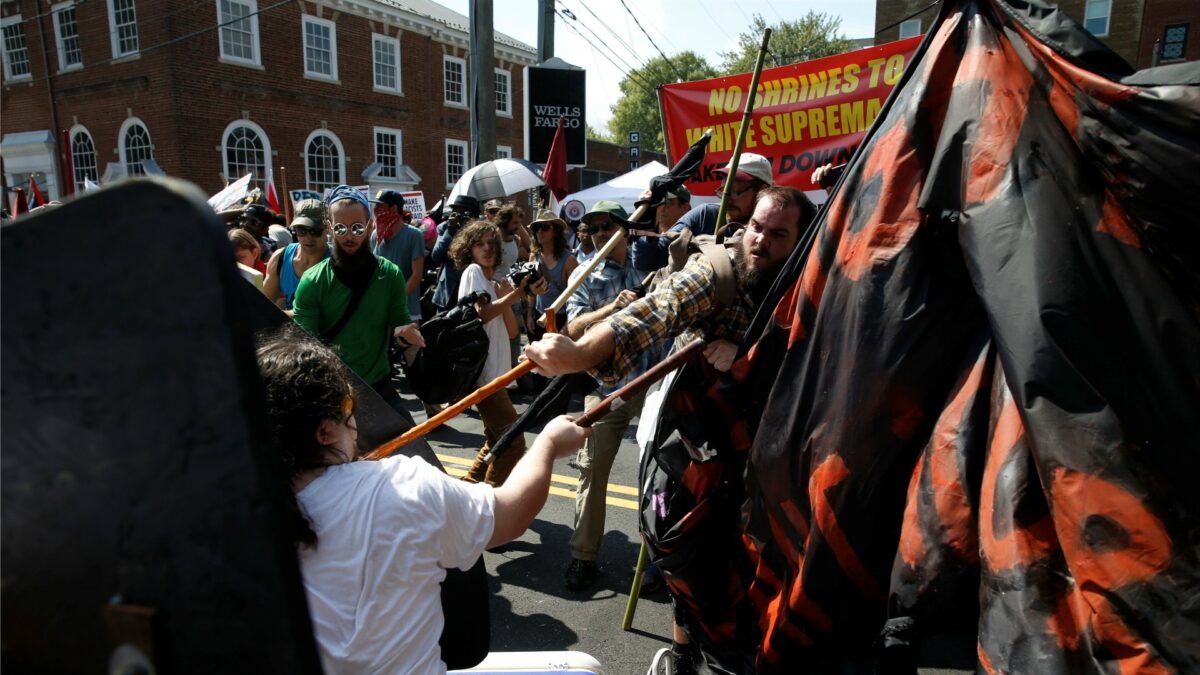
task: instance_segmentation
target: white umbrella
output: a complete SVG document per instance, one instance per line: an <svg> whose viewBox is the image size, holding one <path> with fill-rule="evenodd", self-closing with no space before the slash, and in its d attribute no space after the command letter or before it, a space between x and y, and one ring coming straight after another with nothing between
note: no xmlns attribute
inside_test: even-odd
<svg viewBox="0 0 1200 675"><path fill-rule="evenodd" d="M505 158L482 163L465 172L452 189L447 202L452 204L459 195L467 195L475 198L481 202L496 198L502 198L520 191L545 185L538 166L526 160Z"/></svg>

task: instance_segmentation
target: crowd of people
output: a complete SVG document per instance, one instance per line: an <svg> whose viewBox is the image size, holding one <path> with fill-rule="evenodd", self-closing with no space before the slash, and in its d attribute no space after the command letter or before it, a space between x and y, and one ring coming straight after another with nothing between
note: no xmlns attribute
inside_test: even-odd
<svg viewBox="0 0 1200 675"><path fill-rule="evenodd" d="M604 530L607 479L627 429L643 408L639 395L586 431L565 418L554 419L528 447L522 434L494 461L485 461L490 448L518 417L508 390L500 389L475 405L485 428L482 447L463 480L453 480L413 458L357 462L355 402L345 369L363 379L411 425L413 421L394 385L396 355L424 346L420 321L471 301L487 335L487 354L475 385L483 385L510 370L521 356L522 331L528 343L523 352L544 376L588 372L596 382L584 405L590 407L681 345L699 336L708 343L704 356L718 370L729 370L756 308L817 210L801 191L775 185L766 158L745 152L734 172L721 259L693 254L672 273L648 274L669 266L668 243L685 228L693 235L716 235L716 206L691 207L689 191L681 185L649 204L651 219L636 224L617 202L599 201L574 225L548 210L539 210L529 224L522 206L461 196L448 205L440 223L414 223L398 192L382 191L372 200L356 187L338 186L322 201L302 201L289 225L291 241L272 231L273 220L256 204L245 208L228 233L242 272L294 319L295 326L261 342L259 360L266 379L269 412L295 502L302 570L323 662L330 671L439 672L437 586L448 568L467 568L485 549L519 536L545 502L552 460L574 453L579 473L574 530L563 582L568 591L583 592L594 585ZM677 608L673 636L676 673L694 670L686 613ZM559 333L543 333L536 320L565 289L575 287L557 322ZM525 260L536 265L539 273L509 278L510 268ZM587 265L622 229L625 233L595 265ZM450 401L424 401L429 416ZM647 592L662 583L652 569L647 576Z"/></svg>

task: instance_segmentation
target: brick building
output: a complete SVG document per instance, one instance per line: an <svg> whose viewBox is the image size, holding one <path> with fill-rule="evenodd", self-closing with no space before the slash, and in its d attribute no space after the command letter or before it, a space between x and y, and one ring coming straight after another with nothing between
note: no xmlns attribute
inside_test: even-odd
<svg viewBox="0 0 1200 675"><path fill-rule="evenodd" d="M47 196L61 197L67 180L80 190L86 178L103 181L128 174L163 172L192 181L210 194L249 171L260 181L271 175L280 191L285 168L287 188L317 190L339 182L424 191L430 204L438 199L470 164L469 78L468 19L429 0L211 0L68 0L58 3L14 0L0 3L4 63L0 107L1 152L7 186L27 184L32 173ZM499 156L520 154L523 147L522 68L535 62L535 49L498 32L495 36L496 134ZM70 177L63 154L73 159Z"/></svg>
<svg viewBox="0 0 1200 675"><path fill-rule="evenodd" d="M1192 29L1200 19L1200 3L1195 0L1059 0L1055 4L1099 38L1129 63L1139 69L1151 67L1154 40L1163 40L1163 49L1174 55L1178 49L1188 60L1200 57ZM928 0L876 0L875 26L877 33L875 40L879 44L925 33L937 16L938 6L929 7L918 14L912 14L929 5Z"/></svg>

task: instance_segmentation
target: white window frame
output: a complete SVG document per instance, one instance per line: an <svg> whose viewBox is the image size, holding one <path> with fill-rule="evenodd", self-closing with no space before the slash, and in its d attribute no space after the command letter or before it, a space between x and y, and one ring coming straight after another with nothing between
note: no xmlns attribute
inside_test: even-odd
<svg viewBox="0 0 1200 675"><path fill-rule="evenodd" d="M399 168L404 164L402 140L402 130L377 126L373 128L372 143L376 163L379 162L379 149L377 136L380 134L392 134L396 149L396 163L395 167L396 171L395 175L389 176L384 175L382 171L378 174L378 178L386 180L398 180L400 176Z"/></svg>
<svg viewBox="0 0 1200 675"><path fill-rule="evenodd" d="M374 91L402 95L401 55L399 38L373 32L371 45L372 63L372 78ZM384 86L378 83L376 69L378 65L376 48L380 42L391 47L395 57L395 87Z"/></svg>
<svg viewBox="0 0 1200 675"><path fill-rule="evenodd" d="M133 24L134 30L134 37L137 42L137 47L131 51L121 52L119 32L119 27L116 22L116 11L114 0L107 0L108 13L110 32L110 38L113 57L115 59L134 56L140 54L140 35L137 29L136 0L130 0L133 6L134 18Z"/></svg>
<svg viewBox="0 0 1200 675"><path fill-rule="evenodd" d="M69 130L68 139L69 144L67 150L70 155L72 173L70 179L75 187L75 192L81 192L86 189L86 183L77 179L80 168L74 152L74 147L77 136L86 135L92 144L92 159L95 164L91 167L94 174L93 181L98 183L100 174L99 169L100 164L98 151L96 145L95 138L84 125L76 124Z"/></svg>
<svg viewBox="0 0 1200 675"><path fill-rule="evenodd" d="M462 149L463 153L463 174L470 166L470 157L469 142L465 141L450 139L446 139L444 155L445 169L446 187L451 188L461 176L461 174L452 180L450 178L450 168L449 153L451 147L457 147Z"/></svg>
<svg viewBox="0 0 1200 675"><path fill-rule="evenodd" d="M74 19L75 27L75 36L76 45L79 50L79 61L71 64L66 63L67 52L62 32L63 25L61 17L63 11L75 8L75 0L68 0L53 5L52 10L56 47L58 58L59 72L65 72L82 68L83 66L78 17L77 12Z"/></svg>
<svg viewBox="0 0 1200 675"><path fill-rule="evenodd" d="M333 21L306 15L302 19L302 55L304 66L304 77L324 81L339 83L338 74L337 34L336 25ZM306 25L313 24L329 29L330 45L330 58L331 74L326 74L309 70L307 54L308 45L307 40L307 32Z"/></svg>
<svg viewBox="0 0 1200 675"><path fill-rule="evenodd" d="M511 146L498 145L496 148L496 159L506 158L513 159L513 150Z"/></svg>
<svg viewBox="0 0 1200 675"><path fill-rule="evenodd" d="M118 135L118 155L126 176L141 175L145 175L144 166L141 172L136 174L130 171L129 165L127 159L126 134L128 129L135 124L140 125L145 131L149 141L150 153L150 159L154 159L154 145L152 136L149 132L148 126L139 117L130 117L125 120L120 128Z"/></svg>
<svg viewBox="0 0 1200 675"><path fill-rule="evenodd" d="M467 108L467 90L468 76L466 60L461 58L448 55L443 55L443 93L444 105L456 108ZM459 65L461 69L462 81L460 85L461 101L451 101L447 96L447 90L446 69L447 65L452 63Z"/></svg>
<svg viewBox="0 0 1200 675"><path fill-rule="evenodd" d="M504 94L507 105L507 109L502 109L497 100L496 114L503 117L510 118L513 116L512 81L512 73L506 69L500 68L494 68L495 75L503 75L505 80ZM498 88L494 91L498 96L499 90Z"/></svg>
<svg viewBox="0 0 1200 675"><path fill-rule="evenodd" d="M1087 27L1087 23L1089 20L1089 10L1094 5L1105 4L1105 10L1103 15L1105 26L1103 33L1092 33L1097 37L1107 37L1111 31L1112 17L1112 0L1085 0L1084 7L1083 23L1085 28L1091 32ZM1100 17L1090 17L1094 19Z"/></svg>
<svg viewBox="0 0 1200 675"><path fill-rule="evenodd" d="M253 54L252 58L234 56L226 53L225 29L236 27L237 22L218 28L219 56L220 62L261 67L261 43L258 19L258 9L257 0L215 0L215 5L218 24L224 24L228 19L222 16L221 5L223 1L246 6L248 10L247 19L250 25L251 45Z"/></svg>
<svg viewBox="0 0 1200 675"><path fill-rule="evenodd" d="M344 147L339 137L330 130L321 128L315 130L308 135L302 147L302 153L304 161L304 173L306 189L312 190L310 179L309 153L308 149L311 142L318 136L327 136L338 150L338 179L334 185L346 184L346 155Z"/></svg>
<svg viewBox="0 0 1200 675"><path fill-rule="evenodd" d="M227 180L231 182L240 179L240 175L234 176L230 174L230 167L228 161L228 149L229 137L236 128L245 127L257 134L263 146L264 160L264 175L259 177L260 186L265 190L267 184L273 176L272 151L268 135L261 126L249 120L239 118L229 123L222 133L220 149L222 161L222 170Z"/></svg>
<svg viewBox="0 0 1200 675"><path fill-rule="evenodd" d="M905 39L921 35L921 19L910 19L899 23L899 39Z"/></svg>
<svg viewBox="0 0 1200 675"><path fill-rule="evenodd" d="M2 44L2 32L0 32L0 52L2 54L5 80L12 82L24 81L32 78L32 54L29 48L29 42L27 34L22 26L22 36L25 41L25 45L26 59L28 63L29 72L19 75L13 75L12 70L12 65L10 61L9 51L6 44ZM0 19L0 28L6 27L13 24L22 24L23 20L21 14L16 14Z"/></svg>

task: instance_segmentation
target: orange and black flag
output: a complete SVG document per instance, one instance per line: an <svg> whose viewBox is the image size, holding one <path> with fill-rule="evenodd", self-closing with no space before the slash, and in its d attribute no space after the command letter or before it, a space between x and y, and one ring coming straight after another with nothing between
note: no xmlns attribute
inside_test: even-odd
<svg viewBox="0 0 1200 675"><path fill-rule="evenodd" d="M720 560L684 561L668 570L710 658L731 672L912 672L919 652L938 636L966 628L978 671L987 673L1200 672L1200 226L1200 89L1194 66L1136 72L1062 12L1032 0L949 0L813 228L787 265L751 330L755 337L727 384L753 427L738 497L740 518L712 517L710 539L727 548L736 533L740 549L709 548ZM702 474L703 455L673 469L676 481L730 481L728 470ZM740 445L735 437L722 440L728 458Z"/></svg>

